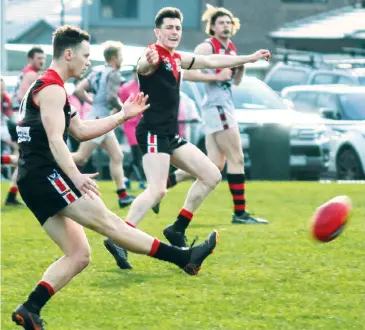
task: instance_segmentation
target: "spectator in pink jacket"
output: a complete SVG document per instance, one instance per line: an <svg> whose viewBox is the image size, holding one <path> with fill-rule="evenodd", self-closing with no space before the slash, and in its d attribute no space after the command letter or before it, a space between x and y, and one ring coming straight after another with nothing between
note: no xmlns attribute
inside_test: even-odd
<svg viewBox="0 0 365 330"><path fill-rule="evenodd" d="M123 129L131 149L132 157L132 162L126 174L128 178L133 171L134 171L139 181L139 189L145 189L144 177L144 173L142 165L142 154L139 148L136 137L136 128L141 116L141 114L127 121L123 125ZM133 79L123 84L120 88L118 94L120 100L124 103L132 93L135 95L139 92L139 86L136 73L134 71L133 75Z"/></svg>

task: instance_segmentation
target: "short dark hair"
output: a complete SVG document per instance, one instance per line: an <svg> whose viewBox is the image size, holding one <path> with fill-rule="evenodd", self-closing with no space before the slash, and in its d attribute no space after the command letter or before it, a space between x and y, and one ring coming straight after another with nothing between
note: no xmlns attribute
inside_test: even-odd
<svg viewBox="0 0 365 330"><path fill-rule="evenodd" d="M160 28L163 23L164 18L176 18L180 20L182 23L183 19L183 15L181 11L177 8L173 7L164 7L166 8L162 8L157 14L155 18L155 26L156 28Z"/></svg>
<svg viewBox="0 0 365 330"><path fill-rule="evenodd" d="M39 46L35 46L33 47L28 51L27 56L29 58L34 58L34 56L36 53L40 53L44 54L44 50Z"/></svg>
<svg viewBox="0 0 365 330"><path fill-rule="evenodd" d="M90 41L90 35L86 32L77 27L66 25L59 27L53 34L53 40L52 38L53 47L53 57L58 58L61 56L65 49L75 47L79 45L83 41Z"/></svg>

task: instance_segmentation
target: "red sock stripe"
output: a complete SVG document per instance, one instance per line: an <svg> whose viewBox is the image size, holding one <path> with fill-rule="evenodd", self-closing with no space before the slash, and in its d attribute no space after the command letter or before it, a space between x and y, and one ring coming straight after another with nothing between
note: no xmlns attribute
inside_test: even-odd
<svg viewBox="0 0 365 330"><path fill-rule="evenodd" d="M45 281L41 281L39 284L47 288L48 291L51 296L52 296L56 293L55 292L52 286L46 282Z"/></svg>
<svg viewBox="0 0 365 330"><path fill-rule="evenodd" d="M10 187L9 191L12 193L16 194L18 191L18 190L17 186L14 186Z"/></svg>
<svg viewBox="0 0 365 330"><path fill-rule="evenodd" d="M133 223L126 221L125 221L127 225L129 225L131 227L136 228L136 227Z"/></svg>
<svg viewBox="0 0 365 330"><path fill-rule="evenodd" d="M245 195L243 194L241 195L233 195L233 200L239 201L237 200L245 200Z"/></svg>
<svg viewBox="0 0 365 330"><path fill-rule="evenodd" d="M188 219L189 220L191 220L193 216L193 213L184 209L182 209L179 214L184 217Z"/></svg>
<svg viewBox="0 0 365 330"><path fill-rule="evenodd" d="M10 155L4 155L2 156L1 157L1 164L9 164L11 163L11 159Z"/></svg>
<svg viewBox="0 0 365 330"><path fill-rule="evenodd" d="M149 251L148 256L154 256L156 253L160 245L160 241L156 238L155 238L152 244L152 246L150 252Z"/></svg>
<svg viewBox="0 0 365 330"><path fill-rule="evenodd" d="M240 211L244 211L246 209L246 205L245 204L241 205L236 205L235 203L234 208L235 210Z"/></svg>
<svg viewBox="0 0 365 330"><path fill-rule="evenodd" d="M230 189L235 190L244 190L244 183L236 184L234 184L230 183L229 186Z"/></svg>
<svg viewBox="0 0 365 330"><path fill-rule="evenodd" d="M118 192L118 197L123 199L127 197L128 195L126 191L124 191L119 193Z"/></svg>

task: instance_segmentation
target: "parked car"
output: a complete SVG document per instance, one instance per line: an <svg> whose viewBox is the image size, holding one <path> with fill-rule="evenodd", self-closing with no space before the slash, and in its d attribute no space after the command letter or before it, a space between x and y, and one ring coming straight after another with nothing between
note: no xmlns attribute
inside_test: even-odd
<svg viewBox="0 0 365 330"><path fill-rule="evenodd" d="M300 85L335 84L361 85L365 86L365 59L357 58L346 58L340 57L329 59L324 59L322 55L316 54L308 55L299 53L297 54L288 54L283 56L283 60L274 65L267 74L264 81L274 90L278 92L289 86Z"/></svg>
<svg viewBox="0 0 365 330"><path fill-rule="evenodd" d="M330 156L330 171L335 172L338 179L361 179L365 177L365 87L341 85L322 85L312 86L305 85L301 86L286 87L281 93L282 97L289 99L294 103L296 110L324 117L323 123L333 130L334 134L333 145Z"/></svg>
<svg viewBox="0 0 365 330"><path fill-rule="evenodd" d="M233 99L236 109L236 116L239 123L242 145L245 156L245 165L246 169L250 170L251 162L249 152L249 139L248 130L253 127L265 123L278 123L291 126L290 137L290 167L292 176L296 178L305 178L318 179L323 171L327 171L329 164L329 154L330 150L329 131L321 122L320 118L315 118L310 115L304 114L289 108L275 92L263 82L256 78L245 76L239 86L232 86ZM182 90L194 100L199 109L203 101L205 93L203 84L184 81L182 84ZM203 131L198 139L192 142L204 151L205 148L205 136Z"/></svg>

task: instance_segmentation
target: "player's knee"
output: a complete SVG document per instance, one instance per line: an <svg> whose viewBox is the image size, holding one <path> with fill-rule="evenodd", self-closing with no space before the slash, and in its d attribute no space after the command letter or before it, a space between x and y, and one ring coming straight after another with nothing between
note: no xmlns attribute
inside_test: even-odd
<svg viewBox="0 0 365 330"><path fill-rule="evenodd" d="M114 153L110 159L112 160L110 161L117 164L121 164L123 161L123 153L119 151L119 152Z"/></svg>
<svg viewBox="0 0 365 330"><path fill-rule="evenodd" d="M91 252L90 247L86 246L82 248L79 248L75 254L74 255L74 259L77 266L77 271L80 272L83 270L90 264L91 260Z"/></svg>
<svg viewBox="0 0 365 330"><path fill-rule="evenodd" d="M163 199L163 198L167 192L166 188L164 187L155 187L151 189L151 194L154 200L154 202L158 202Z"/></svg>
<svg viewBox="0 0 365 330"><path fill-rule="evenodd" d="M209 185L213 187L215 187L222 179L222 177L221 172L219 168L215 166L211 171L210 173L209 180Z"/></svg>
<svg viewBox="0 0 365 330"><path fill-rule="evenodd" d="M81 271L87 267L90 264L91 260L91 254L89 253L85 253L87 254L82 254L78 257L77 261L79 270Z"/></svg>
<svg viewBox="0 0 365 330"><path fill-rule="evenodd" d="M221 173L223 171L225 164L225 162L219 162L215 164Z"/></svg>
<svg viewBox="0 0 365 330"><path fill-rule="evenodd" d="M244 165L244 157L242 152L240 153L235 154L232 160L233 165L243 167Z"/></svg>

